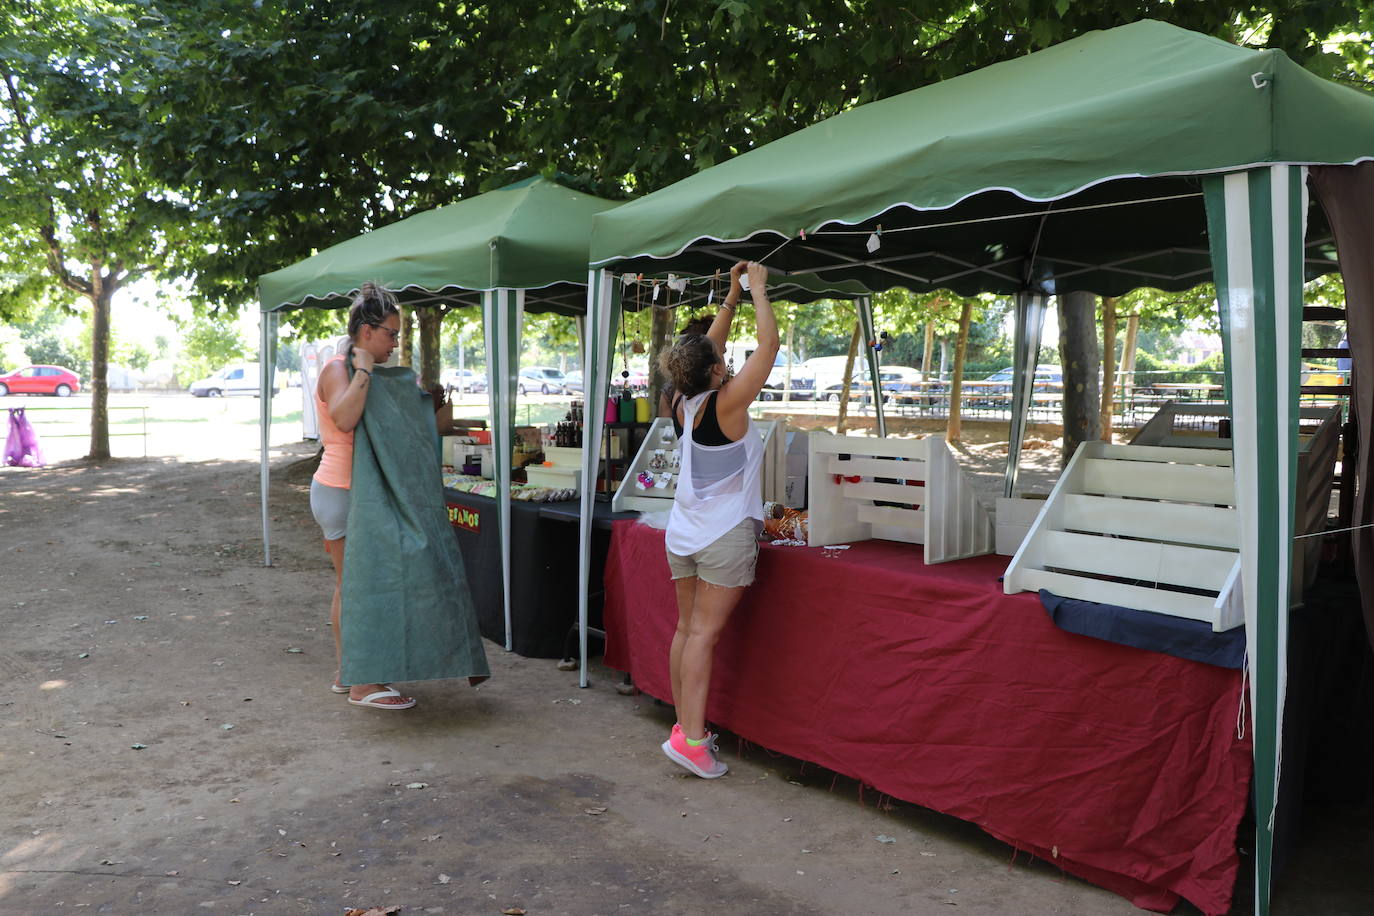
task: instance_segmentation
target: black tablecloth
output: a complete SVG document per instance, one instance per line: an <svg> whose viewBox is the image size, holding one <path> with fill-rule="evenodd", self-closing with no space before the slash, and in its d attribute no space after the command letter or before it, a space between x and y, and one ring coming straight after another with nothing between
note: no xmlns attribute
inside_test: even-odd
<svg viewBox="0 0 1374 916"><path fill-rule="evenodd" d="M540 503L513 500L511 504L511 630L513 651L526 657L561 658L575 653L575 644L568 638L577 621L580 500ZM504 646L506 637L502 584L499 516L495 499L445 488L445 496L466 569L482 635ZM589 612L590 625L600 629L604 565L609 546L609 530L612 519L633 517L634 513L612 513L608 504L594 503Z"/></svg>

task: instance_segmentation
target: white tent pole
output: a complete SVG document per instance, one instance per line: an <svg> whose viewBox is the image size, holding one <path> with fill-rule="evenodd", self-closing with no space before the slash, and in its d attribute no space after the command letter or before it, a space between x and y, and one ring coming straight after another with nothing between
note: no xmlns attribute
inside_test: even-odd
<svg viewBox="0 0 1374 916"><path fill-rule="evenodd" d="M1306 168L1290 166L1273 166L1204 179L1209 231L1219 302L1228 315L1236 502L1241 522L1242 593L1245 613L1253 737L1256 826L1255 851L1255 914L1266 916L1270 908L1274 832L1282 765L1282 724L1286 691L1288 622L1299 406L1297 363L1301 330L1303 245L1307 207Z"/></svg>
<svg viewBox="0 0 1374 916"><path fill-rule="evenodd" d="M877 338L874 325L871 296L863 296L855 300L856 309L866 351L865 356L872 384L877 432L880 438L885 438L887 434L882 399L882 389L880 375L880 367L881 361L879 353L875 346Z"/></svg>
<svg viewBox="0 0 1374 916"><path fill-rule="evenodd" d="M260 316L260 497L262 520L264 566L271 567L269 499L270 477L269 451L272 414L272 389L275 376L276 353L274 344L276 335L276 312L262 311Z"/></svg>
<svg viewBox="0 0 1374 916"><path fill-rule="evenodd" d="M1034 388L1034 379L1042 333L1045 308L1045 297L1043 293L1028 290L1016 294L1015 301L1014 348L1014 363L1008 453L1004 484L1004 496L1009 498L1014 495L1019 469L1019 457L1024 439Z"/></svg>
<svg viewBox="0 0 1374 916"><path fill-rule="evenodd" d="M611 274L603 269L589 272L583 346L584 412L583 469L579 523L579 614L578 618L580 674L579 686L588 687L587 652L593 513L610 371L610 356L614 343L613 338L620 300L620 285Z"/></svg>
<svg viewBox="0 0 1374 916"><path fill-rule="evenodd" d="M524 290L496 289L482 293L484 334L487 354L490 403L490 421L493 473L497 486L497 505L502 567L502 586L506 650L513 650L511 583L511 515L510 492L514 421L514 400L524 297Z"/></svg>

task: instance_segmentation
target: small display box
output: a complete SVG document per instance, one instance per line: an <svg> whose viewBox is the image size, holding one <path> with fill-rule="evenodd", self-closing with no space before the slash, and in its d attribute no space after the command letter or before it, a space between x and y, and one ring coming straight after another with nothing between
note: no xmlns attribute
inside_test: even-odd
<svg viewBox="0 0 1374 916"><path fill-rule="evenodd" d="M923 544L923 560L928 565L992 552L994 531L992 521L943 438L933 436L920 439L873 438L812 433L810 437L809 507L809 544L816 546L875 538Z"/></svg>
<svg viewBox="0 0 1374 916"><path fill-rule="evenodd" d="M581 491L583 453L583 449L555 446L546 446L543 452L545 461L541 464L533 463L525 466L527 480L530 484Z"/></svg>

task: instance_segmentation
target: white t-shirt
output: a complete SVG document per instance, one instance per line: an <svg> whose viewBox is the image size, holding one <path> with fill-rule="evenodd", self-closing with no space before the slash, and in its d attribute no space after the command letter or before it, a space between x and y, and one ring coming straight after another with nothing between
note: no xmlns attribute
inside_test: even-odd
<svg viewBox="0 0 1374 916"><path fill-rule="evenodd" d="M713 392L707 391L683 401L682 461L677 480L677 488L667 527L665 542L668 550L680 556L688 556L706 547L747 518L763 520L760 482L764 446L751 417L743 438L725 445L707 446L695 443L692 438L696 411Z"/></svg>

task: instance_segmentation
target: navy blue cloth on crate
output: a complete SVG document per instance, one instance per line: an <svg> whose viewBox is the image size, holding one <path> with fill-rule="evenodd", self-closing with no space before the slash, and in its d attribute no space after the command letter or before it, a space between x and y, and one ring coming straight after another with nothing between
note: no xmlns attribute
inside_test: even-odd
<svg viewBox="0 0 1374 916"><path fill-rule="evenodd" d="M1227 668L1240 669L1244 663L1246 643L1244 626L1217 633L1205 622L1112 605L1062 597L1041 588L1039 594L1042 604L1056 626L1068 632Z"/></svg>

